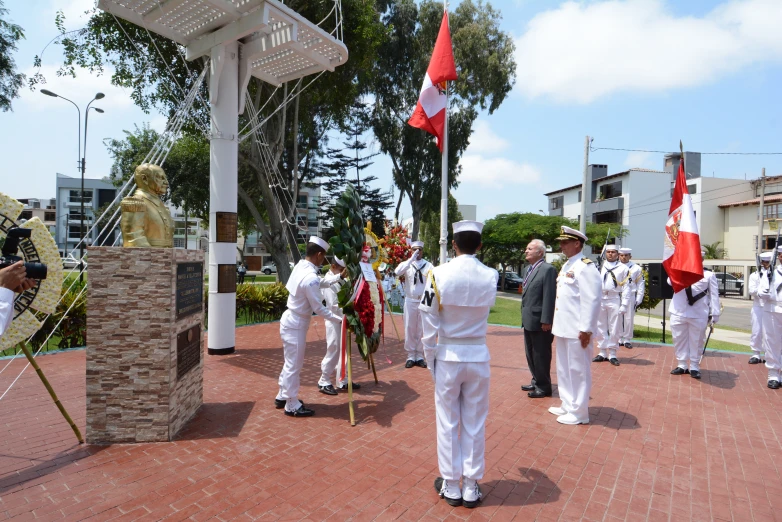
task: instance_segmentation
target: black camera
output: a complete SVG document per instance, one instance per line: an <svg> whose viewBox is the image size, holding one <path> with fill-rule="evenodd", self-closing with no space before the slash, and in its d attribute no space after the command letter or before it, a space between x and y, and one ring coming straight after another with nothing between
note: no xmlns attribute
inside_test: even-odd
<svg viewBox="0 0 782 522"><path fill-rule="evenodd" d="M19 245L21 239L30 238L32 233L31 229L20 228L16 227L9 230L5 239L5 242L2 248L2 257L0 257L0 269L6 268L24 259L16 255ZM42 280L47 278L47 266L42 263L29 263L25 262L24 264L26 271L26 277L31 279Z"/></svg>

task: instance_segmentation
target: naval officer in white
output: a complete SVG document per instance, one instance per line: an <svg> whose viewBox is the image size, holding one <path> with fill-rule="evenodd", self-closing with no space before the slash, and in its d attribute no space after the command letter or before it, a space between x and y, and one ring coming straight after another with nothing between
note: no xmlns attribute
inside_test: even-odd
<svg viewBox="0 0 782 522"><path fill-rule="evenodd" d="M433 267L430 263L422 258L422 252L424 244L422 241L415 241L411 243L412 251L411 257L398 265L395 271L396 275L404 278L404 293L405 297L404 308L405 349L407 353L406 369L415 366L426 368L428 363L424 360L423 347L421 340L422 332L421 314L418 308L425 288L427 276Z"/></svg>
<svg viewBox="0 0 782 522"><path fill-rule="evenodd" d="M768 275L760 278L758 296L764 300L763 307L763 346L765 350L766 366L768 370L768 379L767 386L771 389L780 389L782 380L782 254L782 250L777 246L777 256L776 267L768 267L771 274L771 281Z"/></svg>
<svg viewBox="0 0 782 522"><path fill-rule="evenodd" d="M765 361L764 335L763 330L763 309L770 296L765 294L760 295L760 283L763 278L768 279L769 272L769 267L772 256L772 252L765 252L759 255L760 266L758 271L753 272L749 277L748 289L750 295L753 299L753 305L751 311L751 328L750 347L753 353L749 360L749 364L758 364Z"/></svg>
<svg viewBox="0 0 782 522"><path fill-rule="evenodd" d="M630 292L626 311L624 315L623 328L619 345L632 350L632 341L634 330L634 319L637 308L643 303L645 292L645 280L643 270L641 267L632 261L632 249L625 247L619 248L619 260L629 268L629 281L628 281Z"/></svg>
<svg viewBox="0 0 782 522"><path fill-rule="evenodd" d="M592 342L592 335L596 330L600 308L601 288L600 275L594 263L582 254L583 247L587 237L579 231L562 225L561 233L558 238L562 252L569 258L561 268L557 281L557 292L552 331L555 337L558 388L562 406L549 408L549 412L556 415L559 423L572 425L589 423L588 402L592 384L590 363Z"/></svg>
<svg viewBox="0 0 782 522"><path fill-rule="evenodd" d="M303 365L306 345L306 336L313 312L337 324L341 324L341 318L324 306L321 285L331 284L333 278L323 280L318 276L319 268L325 261L329 244L321 238L311 236L307 245L304 259L297 263L286 285L288 292L287 309L283 314L280 321L280 336L283 343L284 355L284 365L278 380L279 390L275 400L275 405L278 409L284 407L286 416L306 417L314 415L314 411L305 407L298 399L301 369Z"/></svg>
<svg viewBox="0 0 782 522"><path fill-rule="evenodd" d="M490 370L488 349L486 339L490 307L495 303L498 272L482 264L475 256L481 245L482 223L474 221L461 221L453 224L453 246L456 258L433 269L424 292L420 306L423 323L423 346L435 384L435 398L439 476L435 481L435 490L452 506L476 507L483 497L477 482L483 477L485 466L485 423L488 411Z"/></svg>

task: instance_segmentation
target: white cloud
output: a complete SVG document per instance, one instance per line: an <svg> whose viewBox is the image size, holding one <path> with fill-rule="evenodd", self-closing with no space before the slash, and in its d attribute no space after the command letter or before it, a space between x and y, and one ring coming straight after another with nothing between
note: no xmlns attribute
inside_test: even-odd
<svg viewBox="0 0 782 522"><path fill-rule="evenodd" d="M587 103L611 94L624 91L651 92L702 85L754 63L782 61L782 3L778 0L733 0L720 5L703 17L674 17L663 0L609 0L578 3L570 1L555 9L539 13L529 23L526 32L516 40L517 89L528 98L547 97L559 102Z"/></svg>
<svg viewBox="0 0 782 522"><path fill-rule="evenodd" d="M477 154L491 154L500 152L509 147L510 143L492 131L488 122L484 120L477 120L474 125L472 134L470 137L467 152Z"/></svg>
<svg viewBox="0 0 782 522"><path fill-rule="evenodd" d="M536 183L540 178L540 173L537 168L525 163L524 164L504 158L486 158L477 154L464 154L460 161L462 172L459 178L461 182L470 182L489 187L502 187L511 184L529 184Z"/></svg>
<svg viewBox="0 0 782 522"><path fill-rule="evenodd" d="M630 168L650 168L654 166L656 157L647 152L629 152L623 166Z"/></svg>
<svg viewBox="0 0 782 522"><path fill-rule="evenodd" d="M62 100L41 94L40 89L46 89L71 100L83 110L97 92L101 92L105 94L104 98L95 102L93 106L103 108L109 116L111 109L118 110L124 109L134 106L133 101L130 96L130 92L111 84L111 75L113 71L108 67L101 76L90 73L87 69L76 69L76 78L69 76L57 77L57 66L51 65L44 65L39 72L44 75L47 83L38 85L35 91L24 88L21 92L21 102L36 111L46 111L61 108L69 103ZM38 72L36 68L30 68L24 72L29 76Z"/></svg>

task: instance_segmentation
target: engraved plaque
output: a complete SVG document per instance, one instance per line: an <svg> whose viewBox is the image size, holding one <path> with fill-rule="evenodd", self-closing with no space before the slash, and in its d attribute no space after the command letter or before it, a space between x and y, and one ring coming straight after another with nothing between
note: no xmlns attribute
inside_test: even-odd
<svg viewBox="0 0 782 522"><path fill-rule="evenodd" d="M176 284L175 290L176 292L176 320L202 311L203 297L203 262L177 263Z"/></svg>
<svg viewBox="0 0 782 522"><path fill-rule="evenodd" d="M216 242L224 242L233 243L237 242L237 214L228 212L216 212Z"/></svg>
<svg viewBox="0 0 782 522"><path fill-rule="evenodd" d="M218 276L217 289L218 293L232 293L236 292L236 274L237 268L235 264L218 264Z"/></svg>
<svg viewBox="0 0 782 522"><path fill-rule="evenodd" d="M182 379L188 372L199 364L201 359L201 328L199 324L177 334L177 380Z"/></svg>

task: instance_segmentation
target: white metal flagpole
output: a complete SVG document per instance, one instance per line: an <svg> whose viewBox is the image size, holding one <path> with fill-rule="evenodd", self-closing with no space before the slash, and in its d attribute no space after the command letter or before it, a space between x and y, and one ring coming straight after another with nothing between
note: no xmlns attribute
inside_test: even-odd
<svg viewBox="0 0 782 522"><path fill-rule="evenodd" d="M443 139L442 165L441 180L441 205L440 228L440 265L446 263L448 250L447 245L448 229L447 231L448 219L448 196L449 192L448 181L448 111L449 107L448 102L448 85L446 80L445 97L446 95L445 114L445 119ZM444 9L447 13L447 0L444 3Z"/></svg>

